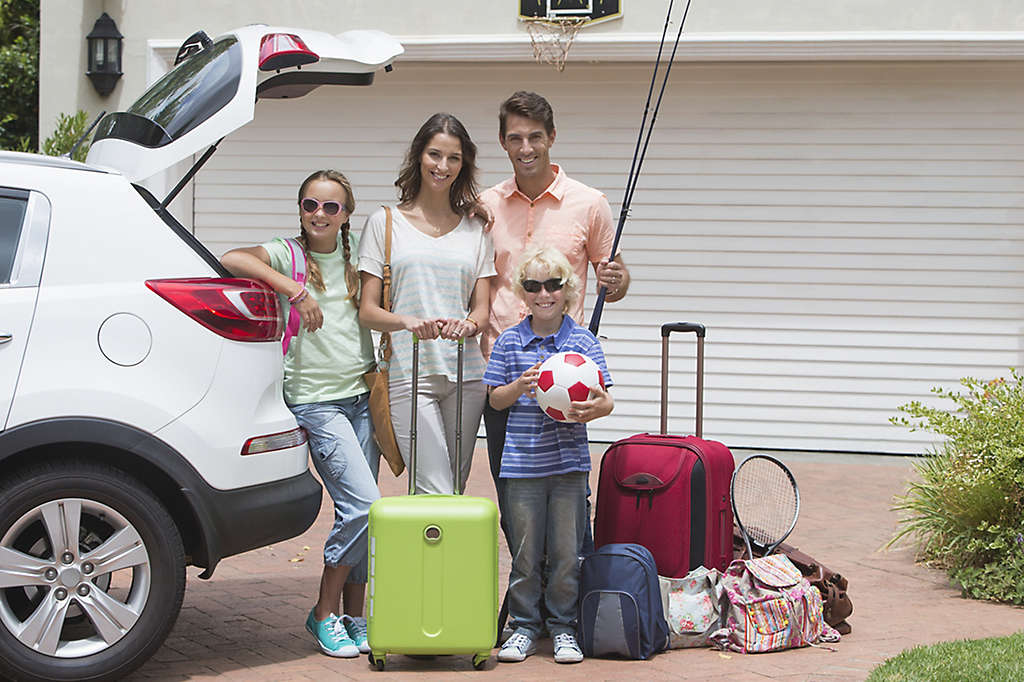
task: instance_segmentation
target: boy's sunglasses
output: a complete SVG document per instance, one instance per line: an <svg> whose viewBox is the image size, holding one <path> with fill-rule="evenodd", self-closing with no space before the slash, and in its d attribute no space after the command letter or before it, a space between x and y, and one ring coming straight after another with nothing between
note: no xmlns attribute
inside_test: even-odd
<svg viewBox="0 0 1024 682"><path fill-rule="evenodd" d="M304 198L299 203L302 210L307 213L314 213L321 208L326 215L334 216L344 210L344 206L340 203L336 201L328 201L322 202L313 198Z"/></svg>
<svg viewBox="0 0 1024 682"><path fill-rule="evenodd" d="M551 293L561 290L564 285L564 280L556 278L552 278L542 282L534 279L525 279L521 281L521 285L526 292L533 293L538 293L542 287L548 292Z"/></svg>

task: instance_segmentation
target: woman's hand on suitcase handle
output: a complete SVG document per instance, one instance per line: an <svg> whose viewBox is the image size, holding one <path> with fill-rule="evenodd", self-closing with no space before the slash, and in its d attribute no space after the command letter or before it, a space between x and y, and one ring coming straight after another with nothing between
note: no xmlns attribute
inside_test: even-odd
<svg viewBox="0 0 1024 682"><path fill-rule="evenodd" d="M571 402L567 417L579 423L585 423L610 414L614 406L614 402L607 390L601 386L597 386L591 389L590 398L585 401Z"/></svg>
<svg viewBox="0 0 1024 682"><path fill-rule="evenodd" d="M412 332L420 339L427 340L437 338L442 327L442 321L437 319L426 319L409 316L403 316L402 320L405 329Z"/></svg>
<svg viewBox="0 0 1024 682"><path fill-rule="evenodd" d="M456 340L466 338L475 334L478 329L474 321L467 319L456 319L448 318L440 320L441 324L440 335L443 339Z"/></svg>

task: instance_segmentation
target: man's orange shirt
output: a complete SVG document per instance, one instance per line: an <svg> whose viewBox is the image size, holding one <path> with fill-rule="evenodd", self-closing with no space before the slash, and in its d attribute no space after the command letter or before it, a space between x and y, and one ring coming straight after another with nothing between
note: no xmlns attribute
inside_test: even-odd
<svg viewBox="0 0 1024 682"><path fill-rule="evenodd" d="M486 359L497 336L505 329L519 323L529 313L526 305L514 292L511 279L523 253L529 246L551 246L564 253L580 280L580 296L568 313L578 324L583 324L584 296L586 292L588 264L595 264L609 256L614 238L611 210L605 195L595 189L569 178L561 168L552 163L556 176L548 188L533 201L519 191L514 177L485 191L480 198L494 217L493 238L497 276L492 282L490 290L490 317L481 339L481 349Z"/></svg>

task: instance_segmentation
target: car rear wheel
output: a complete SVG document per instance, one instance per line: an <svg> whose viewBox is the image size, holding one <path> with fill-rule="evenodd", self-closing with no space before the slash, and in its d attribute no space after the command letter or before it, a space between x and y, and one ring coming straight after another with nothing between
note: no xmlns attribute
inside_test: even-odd
<svg viewBox="0 0 1024 682"><path fill-rule="evenodd" d="M141 482L112 467L76 459L53 462L27 469L0 485L0 671L15 679L42 680L94 680L120 678L143 663L162 643L179 613L185 584L184 555L180 534L164 507Z"/></svg>

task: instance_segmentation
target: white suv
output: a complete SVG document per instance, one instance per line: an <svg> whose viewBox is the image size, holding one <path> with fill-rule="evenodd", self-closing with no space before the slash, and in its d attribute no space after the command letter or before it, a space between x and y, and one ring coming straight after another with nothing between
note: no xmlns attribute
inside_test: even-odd
<svg viewBox="0 0 1024 682"><path fill-rule="evenodd" d="M87 164L35 155L0 152L0 676L18 679L73 680L118 678L135 668L160 646L181 608L187 563L204 568L207 579L221 558L303 533L313 521L320 506L321 488L308 469L305 437L282 400L281 317L276 295L259 282L234 278L165 208L173 196L157 199L136 183L202 150L252 118L257 97L297 97L322 84L367 84L401 52L401 46L383 33L363 31L334 36L310 31L251 25L211 41L199 33L182 46L179 64L126 111L106 116L99 125Z"/></svg>

